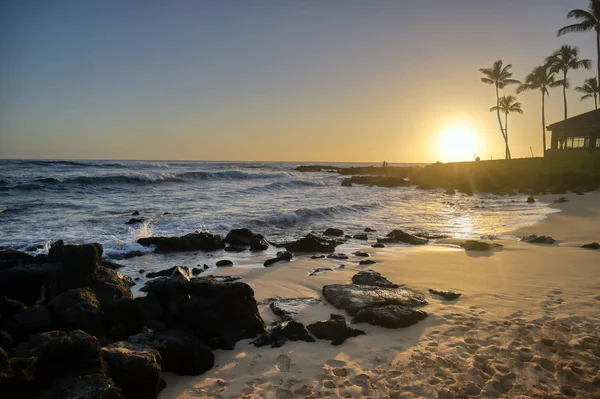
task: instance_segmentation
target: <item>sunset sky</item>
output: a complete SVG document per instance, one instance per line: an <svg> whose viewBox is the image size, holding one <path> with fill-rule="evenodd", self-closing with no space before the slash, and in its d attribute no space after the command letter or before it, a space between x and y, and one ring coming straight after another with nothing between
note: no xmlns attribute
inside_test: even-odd
<svg viewBox="0 0 600 399"><path fill-rule="evenodd" d="M476 152L482 159L503 158L504 150L495 115L488 111L495 103L494 89L481 83L478 68L490 66L498 58L514 65L515 78L521 79L562 44L579 45L582 57L592 59L594 69L571 73L572 88L595 75L595 35L590 33L556 37L556 30L568 23L566 15L570 9L587 7L586 0L398 0L148 1L48 1L14 0L0 2L0 158L261 160L270 161L428 162L472 159L470 143L448 149L447 133L469 129L476 138ZM531 92L518 96L526 114L509 118L509 132L513 157L530 156L530 145L537 156L541 154L541 93ZM548 125L562 118L562 89L553 89L547 104ZM581 93L568 92L570 116L593 109L593 101L580 102Z"/></svg>

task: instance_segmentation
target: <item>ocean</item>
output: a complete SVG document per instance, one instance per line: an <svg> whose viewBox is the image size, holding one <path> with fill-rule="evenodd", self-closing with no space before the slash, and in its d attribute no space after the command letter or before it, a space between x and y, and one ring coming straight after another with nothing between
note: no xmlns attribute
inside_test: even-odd
<svg viewBox="0 0 600 399"><path fill-rule="evenodd" d="M424 232L462 238L478 238L482 236L506 237L513 229L534 223L555 211L542 202L527 204L525 195L501 196L488 194L464 195L445 195L443 190L418 190L413 187L384 188L363 186L341 187L342 176L331 172L304 173L293 170L301 163L263 162L115 161L73 161L1 160L0 165L0 245L27 251L32 254L45 253L51 242L61 239L68 243L100 242L104 246L105 256L117 258L131 251L151 251L135 242L139 238L154 235L175 236L201 230L225 235L230 229L246 227L276 242L294 239L313 231L321 232L329 227L338 228L350 235L360 233L367 227L378 230L371 239L397 228L410 232ZM173 264L190 263L184 265L212 264L219 258L244 258L246 264L252 264L250 253L233 254L219 253L172 256L151 255L122 261L132 273L141 267L150 270L160 269ZM132 225L125 224L136 210L144 222ZM350 240L348 246L362 247L367 243ZM337 166L366 165L326 163Z"/></svg>

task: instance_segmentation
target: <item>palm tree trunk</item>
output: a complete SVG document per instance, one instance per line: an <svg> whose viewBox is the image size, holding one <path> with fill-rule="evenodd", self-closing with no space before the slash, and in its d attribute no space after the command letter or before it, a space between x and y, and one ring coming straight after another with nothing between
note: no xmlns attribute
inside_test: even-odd
<svg viewBox="0 0 600 399"><path fill-rule="evenodd" d="M599 31L597 27L596 30L596 54L598 58L596 62L596 66L598 69L598 82L600 82L600 29Z"/></svg>
<svg viewBox="0 0 600 399"><path fill-rule="evenodd" d="M543 142L542 157L546 156L545 155L546 147L546 136L545 117L545 94L542 90L542 116Z"/></svg>
<svg viewBox="0 0 600 399"><path fill-rule="evenodd" d="M499 89L497 85L496 84L497 108L497 116L500 128L501 133L505 142L505 158L508 159L510 158L507 141L502 124L500 115L499 104Z"/></svg>
<svg viewBox="0 0 600 399"><path fill-rule="evenodd" d="M566 120L568 118L567 105L566 88L567 80L567 73L566 71L564 72L563 89L564 108L564 119Z"/></svg>
<svg viewBox="0 0 600 399"><path fill-rule="evenodd" d="M597 98L597 94L594 94L595 108L596 111L598 108Z"/></svg>
<svg viewBox="0 0 600 399"><path fill-rule="evenodd" d="M508 113L506 113L505 116L505 141L506 145L507 159L511 159L508 140Z"/></svg>

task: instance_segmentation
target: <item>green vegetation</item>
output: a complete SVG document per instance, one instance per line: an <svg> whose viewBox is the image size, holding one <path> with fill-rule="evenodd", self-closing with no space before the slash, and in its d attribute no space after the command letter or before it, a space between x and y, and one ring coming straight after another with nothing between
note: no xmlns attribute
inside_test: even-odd
<svg viewBox="0 0 600 399"><path fill-rule="evenodd" d="M590 98L594 98L595 108L597 111L598 107L598 95L600 92L600 88L599 88L597 79L595 77L586 80L583 86L579 86L575 88L575 91L585 94L579 99L582 101Z"/></svg>

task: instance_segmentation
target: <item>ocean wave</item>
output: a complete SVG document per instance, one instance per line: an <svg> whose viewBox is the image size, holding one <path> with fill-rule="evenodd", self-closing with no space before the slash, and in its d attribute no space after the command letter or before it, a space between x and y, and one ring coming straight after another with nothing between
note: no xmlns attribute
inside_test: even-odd
<svg viewBox="0 0 600 399"><path fill-rule="evenodd" d="M327 207L307 208L301 208L291 212L282 213L268 217L264 220L255 221L259 224L289 225L309 219L315 219L326 218L334 216L341 216L354 213L368 212L382 205L378 202L370 202L370 203L350 205L351 206L339 205Z"/></svg>
<svg viewBox="0 0 600 399"><path fill-rule="evenodd" d="M290 176L286 173L256 173L232 170L230 171L208 172L202 171L196 171L184 172L176 176L186 179L209 180L238 180L257 179L280 178Z"/></svg>
<svg viewBox="0 0 600 399"><path fill-rule="evenodd" d="M294 180L293 180L292 181L282 182L276 182L268 184L261 186L256 186L243 190L243 192L257 193L262 192L275 192L281 190L287 190L300 188L315 187L326 187L331 186L321 181Z"/></svg>
<svg viewBox="0 0 600 399"><path fill-rule="evenodd" d="M142 172L136 173L112 175L82 176L63 178L48 177L38 178L28 182L18 183L11 185L7 183L0 185L0 191L5 191L13 189L26 191L61 185L110 185L119 184L123 185L130 184L145 184L174 182L181 183L202 180L238 180L261 179L280 178L290 176L286 173L254 173L239 171L224 171L216 172L192 171L176 174L163 172L145 173Z"/></svg>

